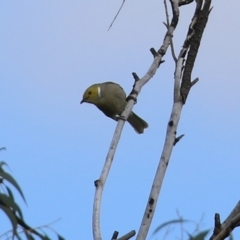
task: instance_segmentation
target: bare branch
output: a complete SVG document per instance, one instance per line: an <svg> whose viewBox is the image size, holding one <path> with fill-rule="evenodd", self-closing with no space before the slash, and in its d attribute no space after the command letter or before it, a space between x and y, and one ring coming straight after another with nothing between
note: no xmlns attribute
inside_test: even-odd
<svg viewBox="0 0 240 240"><path fill-rule="evenodd" d="M135 230L133 230L131 231L118 239L116 240L127 240L131 238L136 234Z"/></svg>
<svg viewBox="0 0 240 240"><path fill-rule="evenodd" d="M177 114L175 115L171 115L170 120L174 125L169 124L167 130L167 136L165 142L164 149L161 158L154 180L147 204L142 221L136 240L145 240L152 220L154 215L159 194L168 163L171 153L175 139L175 135L177 123L179 119L176 118ZM178 1L171 0L171 3L173 15L171 23L167 30L165 37L164 42L162 46L158 52L162 55L166 43L168 47L173 34L173 32L177 25L179 16ZM178 89L180 89L180 78L177 77L182 74L175 71L175 81L178 81L179 83L174 85L178 85ZM176 109L181 109L181 105L183 104L179 101L174 104L174 113ZM182 66L182 60L180 59L177 64L181 72Z"/></svg>
<svg viewBox="0 0 240 240"><path fill-rule="evenodd" d="M125 0L123 0L123 1L118 11L110 25L108 29L108 31L109 31L115 21L119 14L125 2Z"/></svg>
<svg viewBox="0 0 240 240"><path fill-rule="evenodd" d="M240 201L238 201L238 202L232 211L226 219L222 224L223 229L232 219L233 218L240 213Z"/></svg>
<svg viewBox="0 0 240 240"><path fill-rule="evenodd" d="M184 134L180 135L179 137L175 138L174 145L175 147L176 143L178 143L181 139L182 137L183 139L184 135Z"/></svg>
<svg viewBox="0 0 240 240"><path fill-rule="evenodd" d="M179 0L179 6L186 5L191 3L195 0Z"/></svg>
<svg viewBox="0 0 240 240"><path fill-rule="evenodd" d="M136 73L134 71L132 74L134 78L135 82L139 80L140 79Z"/></svg>
<svg viewBox="0 0 240 240"><path fill-rule="evenodd" d="M211 235L210 240L222 240L228 237L230 234L234 229L235 228L240 226L240 200L223 223L221 224L220 218L220 214L216 213L214 219L214 228L212 236Z"/></svg>
<svg viewBox="0 0 240 240"><path fill-rule="evenodd" d="M199 80L199 78L194 79L191 83L191 87L196 84Z"/></svg>
<svg viewBox="0 0 240 240"><path fill-rule="evenodd" d="M119 232L116 231L115 230L111 239L112 240L116 240L118 236Z"/></svg>
<svg viewBox="0 0 240 240"><path fill-rule="evenodd" d="M168 11L167 4L166 0L164 0L164 4L166 17L167 24L168 28L170 24L169 23L169 16Z"/></svg>
<svg viewBox="0 0 240 240"><path fill-rule="evenodd" d="M150 52L151 52L154 58L158 56L158 53L154 48L150 48Z"/></svg>
<svg viewBox="0 0 240 240"><path fill-rule="evenodd" d="M165 142L160 160L150 193L148 201L138 235L137 236L137 240L145 240L155 211L160 191L162 184L166 171L170 158L176 138L177 127L180 117L181 111L183 106L183 102L180 94L182 73L184 60L184 55L179 55L176 66L174 77L175 78L174 85L174 101L171 115L168 124ZM170 41L172 38L172 33L173 33L172 29L176 29L175 28L178 22L179 15L178 2L177 0L170 0L172 8L173 13L173 17L166 36L170 36ZM161 47L159 51L161 55ZM195 83L198 81L196 80L193 82Z"/></svg>
<svg viewBox="0 0 240 240"><path fill-rule="evenodd" d="M193 84L191 81L191 75L194 65L202 37L204 30L208 20L208 17L211 11L210 7L211 3L211 0L205 0L204 4L202 9L202 0L198 0L197 3L195 13L191 23L189 27L188 33L181 52L179 56L184 57L187 53L187 57L182 79L181 90L181 94L183 103L185 103L188 95L191 88L196 82L196 80Z"/></svg>
<svg viewBox="0 0 240 240"><path fill-rule="evenodd" d="M169 26L169 16L168 11L167 4L166 0L164 0L164 5L165 9L166 19L167 23L163 23L166 27L168 30ZM173 40L171 37L170 43L172 56L175 62L177 62L177 60L174 49Z"/></svg>
<svg viewBox="0 0 240 240"><path fill-rule="evenodd" d="M220 232L215 238L212 239L216 240L222 240L228 237L233 230L237 227L239 226L240 218L240 213L238 214L233 218L232 219Z"/></svg>
<svg viewBox="0 0 240 240"><path fill-rule="evenodd" d="M134 74L135 82L133 90L128 98L129 99L126 107L118 121L118 123L107 155L104 166L101 173L100 177L95 183L96 189L94 198L93 215L92 223L94 240L102 240L101 236L100 225L100 209L103 190L115 153L121 134L125 121L128 117L131 111L139 93L140 93L142 87L153 77L157 70L162 60L162 58L165 54L170 43L173 33L178 21L178 8L176 0L172 0L172 6L175 8L173 12L173 18L170 26L168 29L166 34L164 38L163 44L159 50L157 55L154 58L153 62L150 67L146 74L140 79L135 72Z"/></svg>
<svg viewBox="0 0 240 240"><path fill-rule="evenodd" d="M170 24L167 29L162 45L158 51L151 49L154 59L146 74L140 79L135 72L133 75L135 81L133 89L128 97L128 102L125 109L122 113L120 117L112 140L110 146L100 177L95 183L96 189L94 198L93 215L93 234L94 240L102 240L100 228L100 209L103 190L115 153L125 121L128 117L132 109L143 86L153 77L162 61L162 58L165 54L171 42L172 37L179 20L179 15L178 0L170 0L173 16ZM145 240L154 214L159 194L174 144L176 140L176 132L183 103L182 98L180 94L182 73L185 53L179 56L176 66L175 74L174 93L174 100L172 112L168 125L164 148L161 156L160 161L146 208L138 234L136 240ZM208 1L212 2L209 0L204 0Z"/></svg>
<svg viewBox="0 0 240 240"><path fill-rule="evenodd" d="M211 240L215 238L213 237L215 237L220 233L221 229L221 227L220 214L216 213L214 217L214 227L213 234L210 239Z"/></svg>
<svg viewBox="0 0 240 240"><path fill-rule="evenodd" d="M172 56L174 61L175 61L175 64L177 62L177 58L176 57L173 43L173 39L172 38L170 44ZM163 22L163 23L166 27L168 30L168 25L167 24Z"/></svg>

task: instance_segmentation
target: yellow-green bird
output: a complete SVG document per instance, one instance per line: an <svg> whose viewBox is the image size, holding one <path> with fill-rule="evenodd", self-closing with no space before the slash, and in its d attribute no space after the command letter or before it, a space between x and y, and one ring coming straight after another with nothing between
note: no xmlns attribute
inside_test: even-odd
<svg viewBox="0 0 240 240"><path fill-rule="evenodd" d="M100 83L94 84L85 90L81 103L85 102L93 104L99 109L107 116L117 121L118 120L118 116L122 113L125 108L127 102L126 101L126 94L120 85L117 84L113 82L102 82L104 83ZM148 124L142 119L133 112L131 112L127 120L130 124L135 130L139 134L144 132L144 129L148 127Z"/></svg>

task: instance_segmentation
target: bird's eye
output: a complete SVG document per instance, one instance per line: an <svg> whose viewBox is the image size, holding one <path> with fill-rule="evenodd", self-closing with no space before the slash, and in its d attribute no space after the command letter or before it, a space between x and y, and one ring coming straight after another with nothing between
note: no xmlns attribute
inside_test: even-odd
<svg viewBox="0 0 240 240"><path fill-rule="evenodd" d="M90 96L92 92L90 91L88 93Z"/></svg>

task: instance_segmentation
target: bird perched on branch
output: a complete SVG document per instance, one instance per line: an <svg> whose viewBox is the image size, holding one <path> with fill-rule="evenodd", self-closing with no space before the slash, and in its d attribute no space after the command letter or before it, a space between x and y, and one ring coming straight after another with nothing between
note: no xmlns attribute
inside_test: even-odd
<svg viewBox="0 0 240 240"><path fill-rule="evenodd" d="M117 121L118 120L120 115L123 111L125 108L127 103L126 100L126 94L120 85L117 84L113 82L103 82L105 83L100 83L94 84L85 90L81 103L85 102L93 104L99 109L107 116ZM144 129L148 127L148 124L142 119L133 112L131 112L127 120L130 124L135 130L139 134L144 132Z"/></svg>

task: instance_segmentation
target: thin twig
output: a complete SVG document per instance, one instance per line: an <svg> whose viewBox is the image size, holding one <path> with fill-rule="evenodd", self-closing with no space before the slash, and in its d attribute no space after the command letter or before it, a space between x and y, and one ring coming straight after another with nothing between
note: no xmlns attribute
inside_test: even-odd
<svg viewBox="0 0 240 240"><path fill-rule="evenodd" d="M167 4L166 0L164 0L165 13L166 15L167 25L169 28L170 23L169 25L169 16L168 11Z"/></svg>
<svg viewBox="0 0 240 240"><path fill-rule="evenodd" d="M49 226L53 224L54 224L59 221L60 221L61 218L59 218L47 224L42 225L34 228L32 228L26 224L26 223L21 220L19 222L19 218L17 218L18 223L22 228L23 229L19 231L16 233L20 234L24 232L25 231L30 232L28 233L32 233L40 237L42 237L44 236L35 230L41 230L43 228L48 228L50 229L57 234L58 234L54 229ZM8 231L0 235L0 238L7 234L12 232L12 230L8 230Z"/></svg>
<svg viewBox="0 0 240 240"><path fill-rule="evenodd" d="M182 75L184 56L179 56L176 66L174 77L175 78L174 85L174 101L171 115L168 123L166 136L164 145L162 153L160 160L150 193L142 222L136 240L145 240L153 217L156 207L159 195L163 181L170 158L172 152L177 130L178 123L180 118L181 112L183 106L183 102L181 98L180 91ZM178 0L170 0L172 8L173 15L171 23L168 29L169 32L167 33L172 39L173 31L178 23L179 15ZM161 53L162 47L159 51L160 55Z"/></svg>
<svg viewBox="0 0 240 240"><path fill-rule="evenodd" d="M210 240L217 240L224 239L227 235L227 231L229 235L230 233L234 228L239 226L240 220L240 201L238 201L238 202L229 215L223 223L221 223L220 216L220 214L216 213L214 217L214 228L212 236L211 235Z"/></svg>
<svg viewBox="0 0 240 240"><path fill-rule="evenodd" d="M234 208L226 219L222 224L222 227L226 227L224 226L227 225L232 219L233 218L240 213L240 201L238 201L238 202Z"/></svg>
<svg viewBox="0 0 240 240"><path fill-rule="evenodd" d="M173 111L177 115L171 115L169 123L167 130L167 135L165 140L164 149L161 156L160 160L150 193L147 204L141 224L136 240L145 240L151 224L155 211L159 194L168 163L174 143L177 124L179 119L177 118L178 114L175 108L181 108L181 103L179 100L173 107ZM163 45L158 52L161 53L164 48L165 40L167 40L168 46L173 35L173 31L174 31L177 25L179 16L178 2L174 0L170 0L172 8L173 16L169 27L165 36ZM177 76L182 75L175 70L175 82L179 80L178 86L180 86L180 80ZM182 59L180 59L177 64L178 68L181 73L182 65ZM174 124L171 126L170 121ZM180 95L180 93L177 94Z"/></svg>
<svg viewBox="0 0 240 240"><path fill-rule="evenodd" d="M127 240L131 238L136 234L135 230L133 230L128 233L117 239L118 240Z"/></svg>
<svg viewBox="0 0 240 240"><path fill-rule="evenodd" d="M101 234L100 223L100 212L101 202L103 191L104 186L113 161L114 156L121 134L125 122L124 119L127 119L131 111L139 93L140 93L142 87L153 77L160 65L162 58L165 54L170 44L170 41L172 37L172 34L176 26L178 17L174 14L171 24L167 31L162 45L160 49L158 50L158 54L156 54L152 63L146 74L140 79L135 82L134 87L125 109L119 118L117 126L113 136L107 156L101 173L99 179L95 181L95 185L96 189L94 199L93 209L92 224L93 236L94 240L102 240Z"/></svg>
<svg viewBox="0 0 240 240"><path fill-rule="evenodd" d="M163 23L166 27L168 29L170 25L169 22L169 17L167 4L166 0L164 0L164 5L165 9L166 19L167 23ZM170 44L172 56L175 62L177 62L177 60L174 49L173 41L172 37L170 40Z"/></svg>
<svg viewBox="0 0 240 240"><path fill-rule="evenodd" d="M175 146L184 136L184 134L181 135L175 138L174 145Z"/></svg>
<svg viewBox="0 0 240 240"><path fill-rule="evenodd" d="M179 6L186 5L191 3L195 0L179 0Z"/></svg>
<svg viewBox="0 0 240 240"><path fill-rule="evenodd" d="M233 218L232 219L220 232L217 236L212 239L214 240L222 240L228 237L235 228L239 226L240 218L240 213L238 214Z"/></svg>
<svg viewBox="0 0 240 240"><path fill-rule="evenodd" d="M112 240L116 240L118 236L119 232L118 231L114 231L113 235L111 239Z"/></svg>
<svg viewBox="0 0 240 240"><path fill-rule="evenodd" d="M194 82L191 82L191 76L194 65L202 37L205 28L208 21L208 18L211 11L210 4L211 6L211 0L205 0L203 5L203 0L198 0L196 5L195 13L191 23L189 27L187 37L185 40L182 50L179 55L179 56L184 57L187 55L186 62L184 69L181 86L181 95L183 103L185 103L188 95L191 88L198 80L198 79L194 80Z"/></svg>
<svg viewBox="0 0 240 240"><path fill-rule="evenodd" d="M121 10L125 2L125 0L123 0L123 1L118 11L110 25L108 29L108 31L109 31L115 21Z"/></svg>

